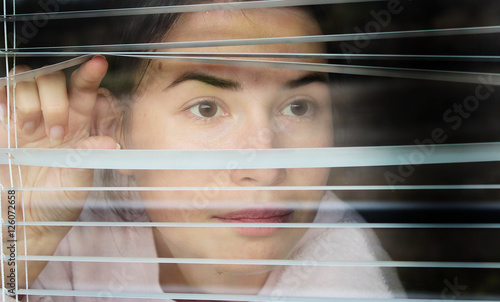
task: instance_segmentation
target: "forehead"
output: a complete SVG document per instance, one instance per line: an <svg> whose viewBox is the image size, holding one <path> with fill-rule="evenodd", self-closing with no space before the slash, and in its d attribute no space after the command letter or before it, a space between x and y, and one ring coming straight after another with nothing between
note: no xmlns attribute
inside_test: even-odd
<svg viewBox="0 0 500 302"><path fill-rule="evenodd" d="M211 11L182 14L176 24L169 32L164 40L172 42L185 41L196 41L263 38L299 36L320 35L321 31L316 21L313 17L304 11L297 8L267 8L263 9L233 10L227 11ZM218 51L223 52L309 52L323 52L323 44L282 44L278 45L263 45L201 48L191 51L206 52Z"/></svg>
<svg viewBox="0 0 500 302"><path fill-rule="evenodd" d="M322 34L315 19L303 10L291 8L270 8L264 9L237 10L231 11L217 11L190 13L182 14L175 26L169 31L163 40L169 42L244 39L317 35ZM149 79L160 79L168 82L187 72L202 72L250 84L249 81L259 85L285 82L291 79L303 76L306 72L290 69L275 69L271 68L195 63L161 60L154 60L149 68ZM239 53L324 53L324 45L320 43L292 43L290 44L211 47L164 50L176 52L227 53ZM321 60L303 59L289 59L267 58L254 58L264 60L278 60L325 63Z"/></svg>

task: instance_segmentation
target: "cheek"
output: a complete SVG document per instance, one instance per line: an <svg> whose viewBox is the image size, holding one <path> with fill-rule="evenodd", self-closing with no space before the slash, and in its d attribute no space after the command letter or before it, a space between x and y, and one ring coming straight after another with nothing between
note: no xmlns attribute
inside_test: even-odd
<svg viewBox="0 0 500 302"><path fill-rule="evenodd" d="M278 130L286 135L280 136L281 147L292 148L324 148L333 147L334 132L333 129L333 123L330 115L324 115L316 121L302 124L300 123L285 122L279 127L282 127Z"/></svg>
<svg viewBox="0 0 500 302"><path fill-rule="evenodd" d="M230 178L230 172L225 170L136 170L133 172L139 186L144 187L214 187L227 185ZM170 193L175 194L182 193L183 191L158 191L154 193L157 194ZM193 191L184 191L184 192L192 194Z"/></svg>
<svg viewBox="0 0 500 302"><path fill-rule="evenodd" d="M159 101L153 102L154 98L146 94L141 99L137 100L130 112L130 116L128 119L126 129L124 136L126 143L126 148L131 149L172 149L171 145L173 141L175 142L174 136L176 129L175 123L170 122L171 118L167 114L166 108L158 105Z"/></svg>
<svg viewBox="0 0 500 302"><path fill-rule="evenodd" d="M154 222L201 222L197 214L193 211L188 211L172 209L171 207L162 207L162 205L157 205L156 203L152 206L148 206L148 202L145 202L146 210L151 221ZM174 230L179 228L167 228Z"/></svg>
<svg viewBox="0 0 500 302"><path fill-rule="evenodd" d="M137 185L140 187L162 187L166 188L177 187L182 187L201 186L204 181L208 176L203 173L198 173L201 171L180 171L174 170L170 171L156 170L144 171L146 170L135 171L134 175L137 181ZM154 191L144 191L140 193L141 197L143 201L165 202L178 203L188 203L192 198L194 191L182 190L156 190Z"/></svg>
<svg viewBox="0 0 500 302"><path fill-rule="evenodd" d="M158 190L154 191L141 191L140 196L151 220L160 222L173 221L196 221L202 218L200 210L204 208L208 199L220 197L221 192L215 192L208 190L163 190L165 191ZM152 171L139 170L134 172L138 187L218 187L214 182L215 177L217 171Z"/></svg>
<svg viewBox="0 0 500 302"><path fill-rule="evenodd" d="M309 169L292 169L288 170L289 178L293 179L295 184L305 186L321 186L326 184L328 180L330 173L330 169L328 168L321 169L315 168L311 168Z"/></svg>
<svg viewBox="0 0 500 302"><path fill-rule="evenodd" d="M323 118L324 122L320 124L318 124L318 127L313 131L318 134L316 136L315 134L316 140L316 146L321 147L333 147L334 135L333 118L331 113L331 109L330 108Z"/></svg>
<svg viewBox="0 0 500 302"><path fill-rule="evenodd" d="M204 212L200 203L192 193L188 192L188 194L182 192L172 191L166 192L154 191L150 192L143 192L140 194L142 202L151 221L156 222L200 222L206 220L207 213Z"/></svg>

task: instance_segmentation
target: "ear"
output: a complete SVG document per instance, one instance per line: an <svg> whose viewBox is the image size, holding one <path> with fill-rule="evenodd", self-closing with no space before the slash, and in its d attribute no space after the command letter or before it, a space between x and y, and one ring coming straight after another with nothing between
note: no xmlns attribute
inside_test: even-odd
<svg viewBox="0 0 500 302"><path fill-rule="evenodd" d="M122 114L117 105L115 96L106 88L99 88L95 106L94 107L92 115L91 132L91 136L108 136L114 139L118 144L120 143L119 139L122 120L121 118ZM132 170L116 169L117 172L126 175L132 175ZM123 146L123 143L119 144Z"/></svg>
<svg viewBox="0 0 500 302"><path fill-rule="evenodd" d="M120 115L117 109L116 104L116 100L109 90L103 88L99 88L98 91L96 102L94 106L92 114L91 135L94 136L107 136L111 137L117 141L116 132L120 119Z"/></svg>

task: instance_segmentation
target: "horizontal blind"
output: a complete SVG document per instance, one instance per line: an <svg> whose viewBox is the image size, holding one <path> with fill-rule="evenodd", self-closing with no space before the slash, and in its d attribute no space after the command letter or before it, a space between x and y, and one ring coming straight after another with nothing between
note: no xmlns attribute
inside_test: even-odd
<svg viewBox="0 0 500 302"><path fill-rule="evenodd" d="M27 300L48 297L70 301L74 297L92 297L104 300L257 301L344 301L343 296L326 296L317 288L307 296L295 296L288 293L252 295L235 293L230 286L204 293L195 288L178 287L161 293L133 287L126 274L117 280L125 283L121 287L87 282L88 290L19 285L33 282L9 279L9 256L17 265L44 261L82 268L97 263L103 267L109 264L137 265L174 264L196 265L201 270L208 265L228 265L297 268L296 273L320 267L343 273L342 268L396 268L405 293L396 292L394 301L465 300L497 301L500 296L500 266L498 185L499 138L497 133L498 63L499 5L492 0L476 5L471 0L452 3L442 0L432 2L361 0L279 0L208 3L154 7L124 7L120 3L68 1L38 1L36 5L17 0L3 0L4 50L5 71L0 83L7 91L6 136L0 154L0 164L8 168L9 179L0 179L2 190L2 209L15 197L17 213L25 213L25 194L49 192L89 192L98 198L86 202L86 213L95 212L91 220L64 221L50 220L30 221L15 215L16 237L28 240L25 227L70 227L88 241L85 233L109 228L113 233L132 227L139 233L146 229L166 229L225 230L228 223L209 222L149 221L133 213L144 211L145 205L153 211L170 211L200 209L219 211L241 207L241 200L232 198L217 200L218 196L269 196L274 193L304 191L313 192L332 191L367 220L322 223L258 222L230 223L233 228L247 228L321 231L328 230L373 230L392 259L357 259L354 249L351 258L337 260L311 259L271 259L212 257L155 257L99 254L43 255L30 252L29 244L20 250L14 248L14 257L8 254L9 212L2 212L2 284L4 301L10 296ZM17 118L16 91L19 83L58 71L75 69L99 54L109 59L128 58L226 66L329 73L332 77L332 98L339 108L335 123L336 146L325 148L296 148L205 150L88 150L20 147L15 123ZM106 19L102 27L131 16L199 12L235 11L262 8L303 7L329 5L323 27L334 30L321 35L193 41L169 41L127 44L86 43L85 38L71 37L62 43L46 43L51 31L76 36L83 31L62 24L86 24ZM110 186L25 186L21 166L61 168L159 170L202 173L213 170L228 174L249 169L255 170L331 168L330 181L324 185L231 186L218 184L216 178L211 184L172 186L166 181L159 186L129 184ZM142 192L179 192L197 197L190 205L176 199L166 203L161 200L112 200L114 209L132 214L130 221L115 221L102 212L109 210L109 201L98 199L107 193L137 195ZM328 53L261 53L204 51L208 47L249 47L259 45L289 45L303 43L328 43ZM287 210L316 210L318 202L287 200ZM335 214L346 211L345 205L326 201L320 208ZM36 69L12 75L8 72L21 62L34 63ZM283 207L283 200L265 202L267 209ZM58 201L46 199L43 206L57 211ZM386 301L374 294L353 301ZM328 249L336 251L335 242L329 242ZM80 208L78 204L67 204L66 208ZM67 44L72 38L80 44Z"/></svg>

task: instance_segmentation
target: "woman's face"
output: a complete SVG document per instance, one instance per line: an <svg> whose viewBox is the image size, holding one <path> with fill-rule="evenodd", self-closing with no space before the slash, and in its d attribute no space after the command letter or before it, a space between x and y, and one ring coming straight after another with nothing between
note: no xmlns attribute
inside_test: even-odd
<svg viewBox="0 0 500 302"><path fill-rule="evenodd" d="M142 82L127 124L123 143L127 149L243 149L250 162L254 156L250 149L331 147L333 142L331 104L326 74L313 73L305 71L154 60ZM217 258L284 259L306 231L302 229L286 229L230 228L230 222L279 222L302 223L311 222L316 214L314 210L294 209L290 204L297 201L314 203L320 200L324 192L314 191L227 191L209 189L200 191L157 191L140 193L153 222L228 222L228 228L161 228L157 230L157 238L173 257L200 258ZM174 28L166 36L165 41L190 41L313 35L321 34L317 24L309 15L297 9L264 9L260 10L204 12L183 14ZM237 170L229 169L212 171L133 171L139 186L170 187L318 186L327 184L330 169L271 169ZM191 52L305 53L323 53L322 44L285 44L236 47L215 47L180 50ZM265 267L221 266L217 272L248 273L262 271ZM184 205L182 209L157 208L157 203L168 205ZM238 164L233 162L228 167L237 168ZM216 207L217 203L224 203L227 207ZM301 62L307 61L303 59L286 59Z"/></svg>

